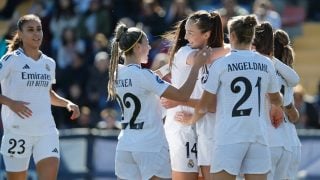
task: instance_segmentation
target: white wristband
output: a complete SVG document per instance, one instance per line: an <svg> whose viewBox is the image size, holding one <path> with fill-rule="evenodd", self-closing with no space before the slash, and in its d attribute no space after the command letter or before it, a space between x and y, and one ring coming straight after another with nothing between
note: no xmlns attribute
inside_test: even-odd
<svg viewBox="0 0 320 180"><path fill-rule="evenodd" d="M161 73L162 77L170 73L170 68L169 64L167 64L158 69L159 72Z"/></svg>

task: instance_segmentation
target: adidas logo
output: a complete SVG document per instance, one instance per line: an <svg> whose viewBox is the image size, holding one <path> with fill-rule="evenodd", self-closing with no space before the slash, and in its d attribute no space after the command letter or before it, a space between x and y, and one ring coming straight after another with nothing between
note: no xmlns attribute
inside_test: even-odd
<svg viewBox="0 0 320 180"><path fill-rule="evenodd" d="M57 153L58 153L57 147L56 149L55 147L52 151L52 152Z"/></svg>
<svg viewBox="0 0 320 180"><path fill-rule="evenodd" d="M29 64L24 64L26 65L22 68L25 69L29 69L31 68L27 65Z"/></svg>

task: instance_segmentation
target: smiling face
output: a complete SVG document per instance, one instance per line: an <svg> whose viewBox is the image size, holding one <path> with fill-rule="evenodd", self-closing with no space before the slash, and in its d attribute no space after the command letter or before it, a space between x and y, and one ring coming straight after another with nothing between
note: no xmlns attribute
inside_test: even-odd
<svg viewBox="0 0 320 180"><path fill-rule="evenodd" d="M207 42L210 35L210 32L204 32L204 33L200 30L195 22L196 21L191 20L187 20L185 27L186 30L185 39L188 40L189 44L190 44L191 48L201 48L207 45Z"/></svg>
<svg viewBox="0 0 320 180"><path fill-rule="evenodd" d="M148 57L149 51L151 48L149 44L149 42L145 35L143 35L142 38L141 43L136 44L139 46L138 49L140 57L140 59L141 63L146 64L144 63L148 63Z"/></svg>
<svg viewBox="0 0 320 180"><path fill-rule="evenodd" d="M35 49L39 49L41 45L43 38L43 34L42 27L40 22L36 20L29 20L23 24L20 30L18 30L18 34L20 39L22 40L24 48L25 47L27 47Z"/></svg>

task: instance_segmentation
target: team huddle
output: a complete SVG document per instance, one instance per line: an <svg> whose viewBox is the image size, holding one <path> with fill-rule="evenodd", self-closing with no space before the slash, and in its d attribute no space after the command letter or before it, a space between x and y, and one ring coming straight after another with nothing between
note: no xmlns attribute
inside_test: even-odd
<svg viewBox="0 0 320 180"><path fill-rule="evenodd" d="M229 38L230 44L224 43L224 38L220 15L216 12L197 11L178 23L173 30L164 36L170 43L169 57L170 83L160 79L168 73L162 69L152 72L141 67L141 63L145 63L150 48L146 34L138 28L129 28L122 24L118 24L115 33L115 40L113 44L108 87L109 97L118 100L123 112L122 129L120 133L116 154L115 167L116 174L119 179L151 179L168 178L185 180L198 179L200 175L204 179L221 179L226 180L239 178L250 179L295 179L300 159L300 144L294 124L299 115L293 104L293 88L299 81L299 77L292 67L293 59L293 53L287 33L282 30L273 31L272 26L267 22L258 23L256 17L252 15L234 17L228 21ZM124 55L124 65L119 64L120 55ZM163 125L162 116L165 116Z"/></svg>
<svg viewBox="0 0 320 180"><path fill-rule="evenodd" d="M118 138L115 161L115 174L120 179L150 179L171 178L175 180L195 180L201 178L207 180L232 180L238 178L252 180L295 179L300 161L301 146L294 124L300 116L293 102L293 88L299 81L299 77L292 67L294 56L287 33L282 30L274 30L268 22L257 22L255 15L237 16L228 21L228 37L230 44L226 44L220 15L216 12L201 11L193 13L176 25L175 29L162 36L170 43L169 64L155 71L143 68L140 64L147 63L150 46L146 33L138 28L119 23L115 30L109 68L108 99L117 100L123 113L122 128ZM50 88L55 82L55 61L42 53L39 49L43 36L40 18L34 15L27 15L20 18L18 25L18 32L10 44L8 53L1 58L0 75L2 90L0 102L4 105L2 111L4 130L1 147L8 179L25 179L31 154L35 160L39 179L56 179L59 165L59 138L50 109L51 105L64 107L73 112L71 119L79 117L79 109L77 105L59 96ZM170 75L170 82L163 80ZM119 59L124 59L123 65Z"/></svg>

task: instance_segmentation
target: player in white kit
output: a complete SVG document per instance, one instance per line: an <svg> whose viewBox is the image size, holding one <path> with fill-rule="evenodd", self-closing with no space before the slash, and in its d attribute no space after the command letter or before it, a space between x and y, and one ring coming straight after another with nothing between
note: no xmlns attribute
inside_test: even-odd
<svg viewBox="0 0 320 180"><path fill-rule="evenodd" d="M43 38L43 33L40 18L31 14L23 16L18 20L17 27L17 33L9 44L9 49L6 55L1 58L0 67L0 77L2 92L0 96L0 101L2 105L2 117L4 129L4 134L2 138L1 151L3 157L8 180L21 180L27 178L27 171L31 155L32 155L35 162L39 180L55 180L57 177L59 162L59 137L51 110L51 105L66 107L69 111L73 111L71 118L74 119L80 115L78 106L70 101L59 96L51 88L52 84L55 83L55 61L41 52L39 49Z"/></svg>
<svg viewBox="0 0 320 180"><path fill-rule="evenodd" d="M267 98L266 112L268 117L267 122L268 131L269 139L268 137L271 154L271 158L272 166L271 170L268 174L268 180L279 179L288 179L287 175L289 166L291 160L292 150L289 139L292 138L290 133L287 132L287 128L289 121L285 120L283 122L283 116L280 116L281 120L281 124L273 123L274 119L269 116L270 109L274 111L279 111L282 115L282 108L271 107L271 106ZM281 86L281 94L284 86L289 87L294 86L299 82L299 77L295 71L290 67L286 65L277 59L273 57L274 44L273 39L274 41L273 30L271 24L267 22L263 22L256 27L256 31L255 36L253 43L253 48L258 52L265 56L270 58L273 62L276 69L278 79Z"/></svg>
<svg viewBox="0 0 320 180"><path fill-rule="evenodd" d="M108 89L109 94L109 98L118 100L123 112L122 129L119 135L116 152L115 165L115 172L119 179L141 179L145 180L149 179L166 178L171 178L171 169L168 148L161 117L160 97L164 97L180 101L185 101L189 99L196 81L199 68L205 63L210 55L210 48L205 48L197 52L194 56L197 60L190 72L188 79L188 83L185 83L181 88L177 89L162 80L150 70L141 68L141 63L147 63L150 48L146 34L141 30L137 28L128 28L123 24L117 24L115 32L115 39L112 48ZM120 52L124 55L125 61L125 65L118 65Z"/></svg>
<svg viewBox="0 0 320 180"><path fill-rule="evenodd" d="M172 108L168 99L163 105L168 108L167 113L165 126L166 134L169 143L173 174L173 179L197 179L198 165L205 180L210 178L210 159L213 140L214 118L214 114L207 115L211 118L205 117L196 124L196 133L193 125L183 125L175 119L182 119L190 117L196 104L200 98L203 91L201 83L206 80L208 69L207 65L204 65L199 73L199 77L194 90L190 98L192 98L186 103L175 102L180 105ZM180 23L173 32L175 38L170 52L171 72L172 77L171 81L174 86L179 87L185 82L188 73L194 62L189 58L196 49L208 46L212 48L212 55L208 64L230 51L229 46L223 45L223 35L221 19L220 15L215 12L197 11ZM190 162L194 162L192 167Z"/></svg>
<svg viewBox="0 0 320 180"><path fill-rule="evenodd" d="M285 119L287 122L287 129L290 138L288 140L292 150L292 157L289 163L288 173L286 177L291 180L296 179L300 161L301 161L301 145L296 129L295 125L293 123L297 122L299 118L299 114L297 110L294 105L293 94L293 87L283 82L281 90L284 96L284 103ZM290 45L290 40L288 35L285 31L281 30L276 30L274 33L274 56L284 63L293 68L294 55L294 51Z"/></svg>
<svg viewBox="0 0 320 180"><path fill-rule="evenodd" d="M215 61L210 67L208 80L204 85L204 91L199 104L195 110L195 114L190 122L195 122L207 112L216 112L215 137L215 143L213 153L213 160L211 164L211 171L214 179L222 179L227 180L236 179L236 175L243 174L246 179L257 179L261 180L266 179L266 174L271 170L271 163L270 152L267 139L265 110L264 106L265 102L265 94L269 94L271 103L281 107L282 103L282 98L279 92L280 88L278 84L273 82L276 77L275 70L270 60L256 52L251 51L251 43L254 36L255 28L257 21L255 16L238 16L231 19L228 24L232 52Z"/></svg>

